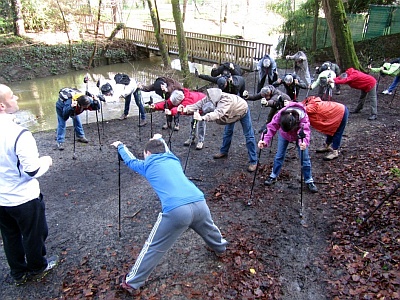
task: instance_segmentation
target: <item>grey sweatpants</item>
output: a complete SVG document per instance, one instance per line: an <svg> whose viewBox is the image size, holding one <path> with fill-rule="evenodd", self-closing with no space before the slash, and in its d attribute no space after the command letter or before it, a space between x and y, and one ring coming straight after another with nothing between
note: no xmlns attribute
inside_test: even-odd
<svg viewBox="0 0 400 300"><path fill-rule="evenodd" d="M126 283L136 289L140 288L144 283L163 256L173 245L176 240L189 228L193 229L197 233L201 236L208 246L216 252L220 253L226 251L227 241L222 236L218 228L213 222L209 209L205 201L200 201L184 205L166 213L160 213L156 222L135 263L131 270L126 277Z"/></svg>

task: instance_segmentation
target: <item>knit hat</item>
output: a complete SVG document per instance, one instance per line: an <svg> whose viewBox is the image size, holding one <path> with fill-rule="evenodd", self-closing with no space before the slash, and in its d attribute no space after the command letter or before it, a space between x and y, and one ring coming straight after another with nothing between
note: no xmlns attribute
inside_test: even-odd
<svg viewBox="0 0 400 300"><path fill-rule="evenodd" d="M224 77L220 77L217 81L218 88L222 90L224 90L226 85L227 81Z"/></svg>
<svg viewBox="0 0 400 300"><path fill-rule="evenodd" d="M183 101L184 97L184 95L182 91L178 90L174 90L171 94L170 99L171 103L175 106L177 106Z"/></svg>
<svg viewBox="0 0 400 300"><path fill-rule="evenodd" d="M270 59L267 59L267 58L263 60L263 65L266 69L267 68L271 65L271 63Z"/></svg>

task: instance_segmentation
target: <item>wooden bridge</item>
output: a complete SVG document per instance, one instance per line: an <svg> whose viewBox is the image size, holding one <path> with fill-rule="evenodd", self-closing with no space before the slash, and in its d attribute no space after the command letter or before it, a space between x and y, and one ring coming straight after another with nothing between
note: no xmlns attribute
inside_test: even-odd
<svg viewBox="0 0 400 300"><path fill-rule="evenodd" d="M189 61L212 64L219 64L223 62L232 62L237 64L247 71L254 71L254 60L258 60L266 54L270 54L272 45L239 39L189 32L185 32L186 36L187 51ZM132 41L136 46L145 48L149 51L155 52L159 51L153 28L142 29L126 27L116 35L116 38ZM178 45L176 35L176 31L171 29L162 29L163 35L167 50L171 54L178 55ZM96 23L91 15L82 15L77 18L87 32L95 32ZM116 23L106 22L99 23L99 34L109 37L116 26Z"/></svg>

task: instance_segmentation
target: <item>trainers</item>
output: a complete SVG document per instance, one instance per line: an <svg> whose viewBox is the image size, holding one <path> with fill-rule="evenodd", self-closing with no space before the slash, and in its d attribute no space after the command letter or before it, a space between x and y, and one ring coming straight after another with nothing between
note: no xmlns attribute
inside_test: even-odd
<svg viewBox="0 0 400 300"><path fill-rule="evenodd" d="M36 274L32 274L31 273L30 278L32 281L36 281L38 282L42 280L48 273L58 265L59 261L59 257L56 255L54 255L47 259L47 267L41 272Z"/></svg>
<svg viewBox="0 0 400 300"><path fill-rule="evenodd" d="M331 146L326 144L325 144L320 148L316 149L316 153L320 153L331 152L333 150Z"/></svg>
<svg viewBox="0 0 400 300"><path fill-rule="evenodd" d="M382 94L388 95L392 95L392 91L391 93L389 90L386 90L382 91Z"/></svg>
<svg viewBox="0 0 400 300"><path fill-rule="evenodd" d="M336 95L340 95L341 93L340 89L339 91L338 89L335 93Z"/></svg>
<svg viewBox="0 0 400 300"><path fill-rule="evenodd" d="M332 152L327 155L322 159L325 161L327 161L335 159L338 157L338 150L332 150Z"/></svg>
<svg viewBox="0 0 400 300"><path fill-rule="evenodd" d="M119 279L119 285L123 290L127 292L131 295L133 296L137 296L141 293L140 289L136 289L132 287L128 284L126 282L126 275L121 275Z"/></svg>
<svg viewBox="0 0 400 300"><path fill-rule="evenodd" d="M167 123L165 123L162 127L163 130L165 130L171 127L171 125Z"/></svg>
<svg viewBox="0 0 400 300"><path fill-rule="evenodd" d="M14 282L15 286L20 286L26 283L28 280L29 279L26 273L22 275L22 277L18 279L14 279Z"/></svg>
<svg viewBox="0 0 400 300"><path fill-rule="evenodd" d="M61 151L64 150L64 143L57 143L57 149Z"/></svg>
<svg viewBox="0 0 400 300"><path fill-rule="evenodd" d="M226 153L218 153L212 156L214 157L212 158L217 159L224 158L228 156L228 154Z"/></svg>
<svg viewBox="0 0 400 300"><path fill-rule="evenodd" d="M88 143L88 140L84 137L79 137L78 136L77 141L83 143Z"/></svg>
<svg viewBox="0 0 400 300"><path fill-rule="evenodd" d="M307 182L307 186L309 190L313 193L317 193L318 191L318 190L314 183L312 182L308 183Z"/></svg>
<svg viewBox="0 0 400 300"><path fill-rule="evenodd" d="M179 129L179 124L175 124L174 129L174 131L179 131L180 127Z"/></svg>
<svg viewBox="0 0 400 300"><path fill-rule="evenodd" d="M247 169L248 172L254 172L256 170L257 166L257 164L250 164Z"/></svg>
<svg viewBox="0 0 400 300"><path fill-rule="evenodd" d="M204 149L203 148L204 145L203 142L198 142L195 149L198 150Z"/></svg>
<svg viewBox="0 0 400 300"><path fill-rule="evenodd" d="M185 146L189 146L193 144L194 144L194 139L190 138L186 140L183 145Z"/></svg>
<svg viewBox="0 0 400 300"><path fill-rule="evenodd" d="M378 117L374 114L370 116L369 115L368 120L376 120L377 118Z"/></svg>
<svg viewBox="0 0 400 300"><path fill-rule="evenodd" d="M148 122L144 119L141 119L138 125L138 127L142 127L146 125L147 123Z"/></svg>
<svg viewBox="0 0 400 300"><path fill-rule="evenodd" d="M123 120L127 119L127 115L125 115L124 113L120 116L119 120Z"/></svg>
<svg viewBox="0 0 400 300"><path fill-rule="evenodd" d="M264 183L264 185L269 186L277 182L277 179L270 176Z"/></svg>

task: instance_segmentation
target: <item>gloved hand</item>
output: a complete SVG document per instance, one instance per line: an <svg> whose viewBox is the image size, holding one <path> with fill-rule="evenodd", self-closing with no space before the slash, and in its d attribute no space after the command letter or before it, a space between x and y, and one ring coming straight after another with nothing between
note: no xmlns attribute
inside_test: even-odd
<svg viewBox="0 0 400 300"><path fill-rule="evenodd" d="M172 113L170 109L165 109L164 112L166 115L172 115Z"/></svg>
<svg viewBox="0 0 400 300"><path fill-rule="evenodd" d="M258 143L258 148L262 149L266 147L266 145L264 141L262 140L261 139Z"/></svg>
<svg viewBox="0 0 400 300"><path fill-rule="evenodd" d="M246 89L243 93L243 97L244 99L248 98L249 94L247 90Z"/></svg>
<svg viewBox="0 0 400 300"><path fill-rule="evenodd" d="M286 60L288 60L290 59L289 55L286 55L285 59L286 57Z"/></svg>
<svg viewBox="0 0 400 300"><path fill-rule="evenodd" d="M98 95L98 99L103 102L106 102L104 95Z"/></svg>
<svg viewBox="0 0 400 300"><path fill-rule="evenodd" d="M289 105L290 101L288 100L284 100L283 102L285 107Z"/></svg>
<svg viewBox="0 0 400 300"><path fill-rule="evenodd" d="M116 141L112 143L111 146L115 146L113 147L118 148L118 144L119 145L123 143L119 141Z"/></svg>
<svg viewBox="0 0 400 300"><path fill-rule="evenodd" d="M195 113L194 111L193 117L195 120L202 121L203 120L199 112L200 111L196 111Z"/></svg>
<svg viewBox="0 0 400 300"><path fill-rule="evenodd" d="M78 101L73 100L71 103L71 107L76 107L78 103L76 102Z"/></svg>
<svg viewBox="0 0 400 300"><path fill-rule="evenodd" d="M162 135L157 133L156 135L155 133L152 139L161 139L162 137Z"/></svg>
<svg viewBox="0 0 400 300"><path fill-rule="evenodd" d="M229 66L229 68L233 70L234 68L234 67L233 63L230 63Z"/></svg>
<svg viewBox="0 0 400 300"><path fill-rule="evenodd" d="M86 90L85 95L90 97L93 98L93 96L88 90L87 92Z"/></svg>
<svg viewBox="0 0 400 300"><path fill-rule="evenodd" d="M177 111L182 113L186 113L187 109L181 104L179 106L178 104Z"/></svg>
<svg viewBox="0 0 400 300"><path fill-rule="evenodd" d="M268 106L268 101L264 98L262 98L261 101L261 105L264 106Z"/></svg>

